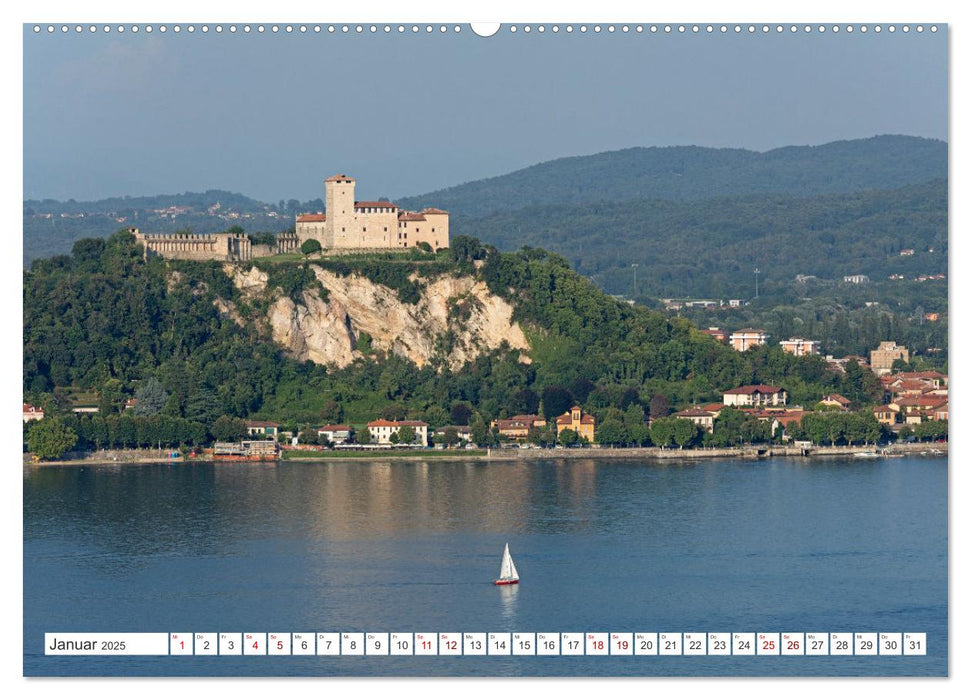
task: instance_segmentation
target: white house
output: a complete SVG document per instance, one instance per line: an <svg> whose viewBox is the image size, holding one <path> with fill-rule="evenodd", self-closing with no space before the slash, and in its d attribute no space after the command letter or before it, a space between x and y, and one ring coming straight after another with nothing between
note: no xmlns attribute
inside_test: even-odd
<svg viewBox="0 0 971 700"><path fill-rule="evenodd" d="M414 429L415 433L415 440L413 444L424 446L428 446L428 439L427 435L428 427L427 423L420 421L391 421L380 419L368 423L367 426L369 433L371 442L375 444L394 444L391 439L392 435L397 433L402 427L410 427Z"/></svg>

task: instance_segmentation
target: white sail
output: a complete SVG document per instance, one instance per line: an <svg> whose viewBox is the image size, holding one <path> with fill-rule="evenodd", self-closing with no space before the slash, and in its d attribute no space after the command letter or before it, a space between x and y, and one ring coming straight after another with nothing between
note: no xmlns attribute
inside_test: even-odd
<svg viewBox="0 0 971 700"><path fill-rule="evenodd" d="M509 551L508 542L505 547L501 563L499 575L499 580L518 580L518 573Z"/></svg>

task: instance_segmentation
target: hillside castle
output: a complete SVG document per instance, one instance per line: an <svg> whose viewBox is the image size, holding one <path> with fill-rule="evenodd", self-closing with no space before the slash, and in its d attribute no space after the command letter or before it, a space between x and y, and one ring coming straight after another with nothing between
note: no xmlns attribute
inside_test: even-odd
<svg viewBox="0 0 971 700"><path fill-rule="evenodd" d="M415 247L424 241L434 250L449 247L449 213L432 207L419 212L406 211L387 201L355 201L355 179L343 174L325 179L325 199L326 213L301 214L296 217L295 231L276 234L276 245L253 245L246 234L223 232L202 234L188 233L142 233L136 228L128 229L143 246L145 258L156 256L172 259L233 261L243 261L296 251L306 240L317 240L325 251L343 252L361 250L399 250Z"/></svg>
<svg viewBox="0 0 971 700"><path fill-rule="evenodd" d="M317 240L325 250L385 249L390 250L415 247L423 241L434 250L449 247L449 213L440 209L428 208L416 213L404 210L387 201L355 201L355 179L344 174L338 174L324 180L326 213L303 214L296 218L296 233L300 246L309 239Z"/></svg>

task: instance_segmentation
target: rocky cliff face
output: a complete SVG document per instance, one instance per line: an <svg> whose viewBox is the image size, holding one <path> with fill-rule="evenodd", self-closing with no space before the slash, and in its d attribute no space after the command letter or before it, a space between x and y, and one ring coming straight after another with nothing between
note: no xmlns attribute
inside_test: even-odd
<svg viewBox="0 0 971 700"><path fill-rule="evenodd" d="M326 302L316 290L304 291L300 304L282 295L271 302L265 321L274 341L288 350L295 358L342 368L361 356L362 333L370 337L370 350L400 355L420 366L439 356L453 369L506 341L511 348L524 351L521 357L527 363L529 347L520 325L512 321L513 306L489 291L484 283L469 277L443 276L428 283L417 305L400 302L395 291L357 275L342 276L314 266L314 273L327 291ZM245 295L266 294L267 276L255 268L247 270L227 265L226 271ZM226 313L230 313L230 307L220 307Z"/></svg>

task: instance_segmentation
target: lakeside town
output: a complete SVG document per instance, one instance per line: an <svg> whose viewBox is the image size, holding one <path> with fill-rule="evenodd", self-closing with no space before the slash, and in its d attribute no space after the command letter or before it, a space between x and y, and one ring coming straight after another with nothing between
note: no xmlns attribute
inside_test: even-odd
<svg viewBox="0 0 971 700"><path fill-rule="evenodd" d="M138 411L139 398L127 398L119 415L101 417L99 406L74 406L58 415L59 443L43 454L39 438L31 449L31 424L41 427L54 423L42 406L23 404L26 462L35 464L44 460L95 460L113 450L122 450L125 461L138 461L140 452L157 460L161 449L167 459L210 459L214 461L260 461L339 454L410 454L425 450L445 451L520 448L645 447L691 449L739 448L745 446L781 446L807 452L813 448L935 441L947 442L948 376L936 370L904 370L910 361L908 348L886 340L868 356L826 357L827 366L836 372L869 372L877 380L883 402L873 405L858 404L837 393L824 394L813 406L791 405L786 387L756 384L724 389L721 401L672 409L662 395L653 397L649 416L635 403L625 411L572 405L560 415L546 416L546 410L470 422L476 409L464 403L453 404L449 423L437 424L394 416L378 416L363 424L298 425L281 416L278 420L246 420L221 415L211 426L212 441L197 433L188 440L178 436L180 418L168 420L159 412ZM702 330L740 353L770 342L765 330L746 328L729 334L717 329ZM819 355L819 342L792 337L778 343L785 352L798 356Z"/></svg>
<svg viewBox="0 0 971 700"><path fill-rule="evenodd" d="M591 332L605 317L617 314L616 303L579 286L565 260L529 246L508 257L468 236L451 237L449 212L432 206L413 212L386 200L357 200L355 178L342 173L324 179L325 211L294 213L294 228L268 242L237 227L218 233L144 233L131 226L106 242L89 238L75 245L73 265L83 281L95 270L121 272L120 258L143 269L176 300L168 327L155 326L150 313L127 332L139 334L147 358L161 336L172 346L121 381L110 366L131 354L115 328L113 355L102 337L94 353L85 342L63 343L46 330L64 320L49 309L38 331L23 415L26 462L98 458L110 451L163 451L167 458L255 461L385 451L600 447L710 449L774 445L798 449L947 440L948 404L946 366L929 363L920 344L914 353L900 342L875 340L900 331L892 326L853 349L870 348L868 355L824 356L822 341L747 326L731 332L712 326L696 330L684 324L664 326L642 306L631 312L626 324ZM391 369L383 391L355 404L343 398L370 382L363 364L354 365L360 375L337 390L315 391L315 410L299 409L285 398L268 407L253 399L262 388L251 382L238 400L228 400L248 383L224 357L239 327L256 337L265 331L294 360L326 367L317 379L360 360L382 365L398 354L414 364ZM506 353L503 370L469 364L469 383L441 400L409 401L400 386L434 360L439 372L496 351ZM602 367L576 372L576 359L560 353L556 342L532 348L516 317L532 315L533 327L591 350L594 343L609 348L612 373L593 383ZM208 361L220 365L197 389L185 374L199 371L185 358L161 371L159 365L173 361L187 335L208 339L204 318L225 344ZM715 307L716 301L661 299L667 311ZM422 269L432 277L447 272L454 276L426 300ZM97 297L105 315L115 316L117 304L131 305L133 295L108 300ZM539 380L523 368L538 358L556 369ZM413 320L413 327L385 334L389 314ZM136 310L155 309L155 293L141 285ZM501 399L483 400L483 385L506 383ZM689 370L685 341L699 343L690 351L709 359ZM514 288L528 289L538 277L554 281L514 300ZM185 321L187 308L207 295L194 323ZM720 372L705 377L706 363L722 357ZM208 264L226 276L194 278ZM41 285L59 274L39 265ZM742 309L749 301L729 298L726 309ZM341 280L351 273L363 281L352 289ZM866 276L844 277L844 282L864 285ZM441 316L440 328L432 329L432 308ZM627 351L617 354L615 343L627 343Z"/></svg>

